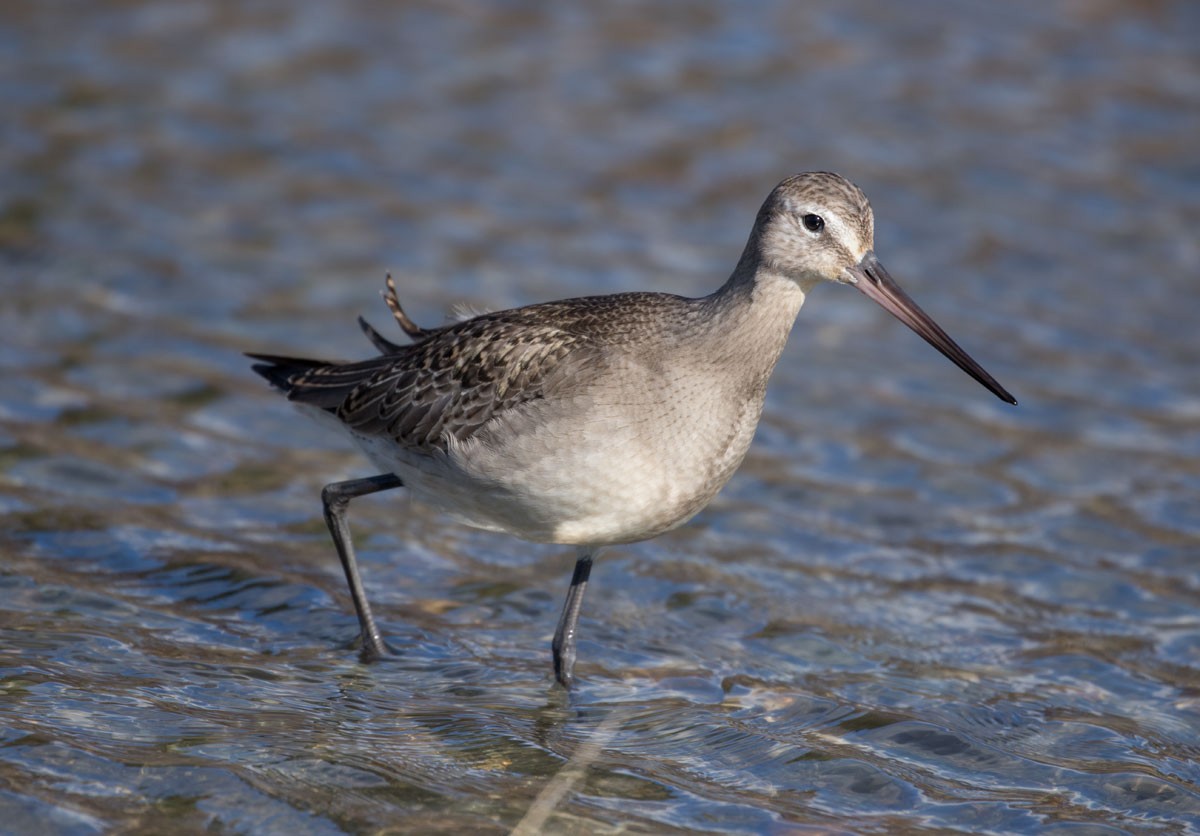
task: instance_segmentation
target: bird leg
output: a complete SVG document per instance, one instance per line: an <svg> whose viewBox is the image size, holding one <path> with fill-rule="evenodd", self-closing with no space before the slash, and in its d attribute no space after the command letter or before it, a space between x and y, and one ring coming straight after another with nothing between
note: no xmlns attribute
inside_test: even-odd
<svg viewBox="0 0 1200 836"><path fill-rule="evenodd" d="M573 670L576 657L576 641L579 616L595 553L592 549L581 549L575 566L571 583L553 639L552 646L554 667L556 680L565 688L569 690L573 683Z"/></svg>
<svg viewBox="0 0 1200 836"><path fill-rule="evenodd" d="M360 625L362 643L361 654L364 661L375 661L384 657L388 651L373 618L360 577L349 529L345 519L345 513L350 500L362 496L403 486L402 482L395 474L386 473L375 476L327 484L322 491L325 519L344 569Z"/></svg>

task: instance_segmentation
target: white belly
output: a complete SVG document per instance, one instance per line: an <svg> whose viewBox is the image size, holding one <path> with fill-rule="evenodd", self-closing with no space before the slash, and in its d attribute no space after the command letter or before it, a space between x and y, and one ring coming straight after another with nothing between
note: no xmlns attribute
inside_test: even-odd
<svg viewBox="0 0 1200 836"><path fill-rule="evenodd" d="M385 438L355 437L358 444L379 468L396 473L416 496L474 527L507 532L525 540L566 544L602 545L640 541L681 525L702 509L728 480L745 455L761 410L761 395L741 400L717 396L710 384L694 378L689 381L656 381L657 387L593 393L566 401L538 401L505 415L447 454L426 455L403 450Z"/></svg>

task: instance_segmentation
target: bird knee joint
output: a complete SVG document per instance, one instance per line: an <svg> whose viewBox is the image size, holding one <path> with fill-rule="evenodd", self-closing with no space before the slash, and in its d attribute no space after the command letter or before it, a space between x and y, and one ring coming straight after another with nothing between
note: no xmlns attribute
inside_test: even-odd
<svg viewBox="0 0 1200 836"><path fill-rule="evenodd" d="M327 508L339 510L344 509L348 504L348 499L338 490L336 486L331 484L324 487L321 494L322 502Z"/></svg>

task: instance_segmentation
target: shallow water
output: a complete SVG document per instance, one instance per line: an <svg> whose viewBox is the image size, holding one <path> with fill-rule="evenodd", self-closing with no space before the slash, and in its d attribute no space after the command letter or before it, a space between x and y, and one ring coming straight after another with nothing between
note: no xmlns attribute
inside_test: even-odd
<svg viewBox="0 0 1200 836"><path fill-rule="evenodd" d="M282 3L17 4L0 16L0 543L0 819L6 832L577 832L1194 832L1200 828L1200 349L1200 163L1200 12L1185 3L977 3L705 5L417 4L358 12ZM602 557L584 609L577 693L551 687L548 646L573 559L564 551L464 529L396 495L358 501L350 512L369 591L396 658L368 667L355 661L355 621L319 510L321 485L370 472L348 446L297 417L250 372L241 350L366 357L355 315L394 331L377 292L391 269L416 320L435 323L456 303L495 308L570 295L648 288L698 295L724 281L765 192L787 172L818 167L845 172L873 198L880 257L921 303L1022 401L1004 406L858 294L829 286L810 298L774 379L760 433L744 467L709 509L676 533Z"/></svg>

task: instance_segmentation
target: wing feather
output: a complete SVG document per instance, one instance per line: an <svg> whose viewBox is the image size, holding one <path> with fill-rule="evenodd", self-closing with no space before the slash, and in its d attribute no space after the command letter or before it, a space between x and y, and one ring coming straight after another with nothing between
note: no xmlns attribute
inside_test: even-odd
<svg viewBox="0 0 1200 836"><path fill-rule="evenodd" d="M581 385L581 377L599 373L611 352L632 352L629 335L646 331L635 326L698 315L693 301L665 294L617 294L608 296L580 298L491 313L438 329L419 329L404 315L396 318L417 343L402 346L368 335L384 355L357 362L339 364L255 354L262 363L253 367L294 401L328 410L356 433L390 438L405 447L422 450L447 449L452 442L463 442L501 415L531 401L554 397L560 391Z"/></svg>

